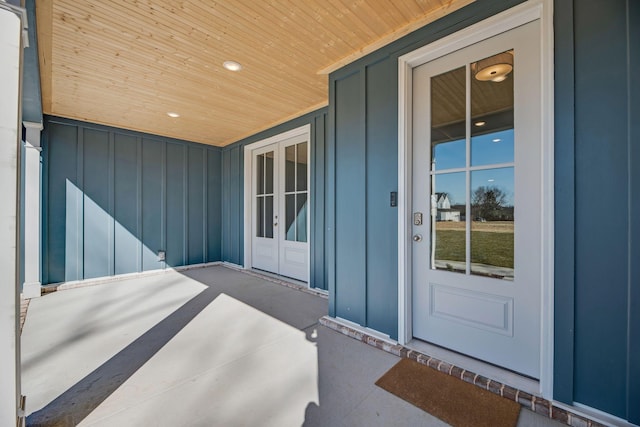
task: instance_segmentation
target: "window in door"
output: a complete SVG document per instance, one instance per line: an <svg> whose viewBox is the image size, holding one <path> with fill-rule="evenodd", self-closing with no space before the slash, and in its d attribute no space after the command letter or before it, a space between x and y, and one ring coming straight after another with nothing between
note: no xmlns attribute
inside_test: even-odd
<svg viewBox="0 0 640 427"><path fill-rule="evenodd" d="M257 210L256 217L256 237L269 238L274 238L273 220L274 216L274 152L270 151L256 156L256 206Z"/></svg>
<svg viewBox="0 0 640 427"><path fill-rule="evenodd" d="M432 269L510 280L514 280L514 237L515 225L514 188L514 92L513 51L509 50L474 62L431 78L431 217L431 230L430 265Z"/></svg>
<svg viewBox="0 0 640 427"><path fill-rule="evenodd" d="M307 176L307 142L303 142L297 144L286 146L285 152L285 240L299 242L307 242L307 213L308 199Z"/></svg>

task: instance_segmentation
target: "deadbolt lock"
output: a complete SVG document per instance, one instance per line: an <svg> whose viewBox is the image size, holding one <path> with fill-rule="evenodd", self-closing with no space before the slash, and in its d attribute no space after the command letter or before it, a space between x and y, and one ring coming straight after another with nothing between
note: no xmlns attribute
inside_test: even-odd
<svg viewBox="0 0 640 427"><path fill-rule="evenodd" d="M419 226L423 224L423 214L420 212L415 212L413 215L413 221L414 225Z"/></svg>

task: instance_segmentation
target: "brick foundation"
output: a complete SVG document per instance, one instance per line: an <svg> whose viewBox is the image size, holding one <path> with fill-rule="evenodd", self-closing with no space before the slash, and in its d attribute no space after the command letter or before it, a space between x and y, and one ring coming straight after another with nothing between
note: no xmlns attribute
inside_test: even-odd
<svg viewBox="0 0 640 427"><path fill-rule="evenodd" d="M556 406L551 402L541 397L533 395L459 367L417 351L410 349L398 344L393 344L386 341L340 323L330 317L326 316L320 319L320 324L331 329L397 356L410 359L477 386L508 399L517 402L522 406L545 417L553 419L573 427L605 427L605 425Z"/></svg>

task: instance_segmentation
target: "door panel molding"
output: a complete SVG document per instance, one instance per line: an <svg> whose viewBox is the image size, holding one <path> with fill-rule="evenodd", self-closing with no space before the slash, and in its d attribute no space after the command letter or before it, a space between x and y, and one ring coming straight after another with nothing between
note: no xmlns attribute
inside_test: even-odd
<svg viewBox="0 0 640 427"><path fill-rule="evenodd" d="M533 21L540 20L542 81L541 86L541 99L542 105L541 118L542 153L541 190L543 194L541 210L541 231L542 253L539 271L542 279L541 300L541 336L540 393L547 398L552 398L553 393L553 186L553 0L531 0L400 57L398 61L398 174L398 333L398 340L402 345L407 343L413 338L412 323L412 243L411 239L412 225L412 158L412 112L413 68L458 50Z"/></svg>

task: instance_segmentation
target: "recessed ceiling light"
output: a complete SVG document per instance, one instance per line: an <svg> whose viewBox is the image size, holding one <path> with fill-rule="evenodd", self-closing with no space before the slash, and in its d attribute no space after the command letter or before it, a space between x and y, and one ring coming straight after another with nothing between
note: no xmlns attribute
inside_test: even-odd
<svg viewBox="0 0 640 427"><path fill-rule="evenodd" d="M180 114L179 114L175 112L167 112L167 115L172 118L176 118L180 117Z"/></svg>
<svg viewBox="0 0 640 427"><path fill-rule="evenodd" d="M500 138L496 138L492 140L495 144L496 143L501 142L501 139Z"/></svg>
<svg viewBox="0 0 640 427"><path fill-rule="evenodd" d="M238 71L242 69L242 65L239 63L235 61L226 61L223 63L223 67L228 70L233 71Z"/></svg>
<svg viewBox="0 0 640 427"><path fill-rule="evenodd" d="M475 126L480 127L485 125L487 123L484 121L477 121L479 122L475 122Z"/></svg>
<svg viewBox="0 0 640 427"><path fill-rule="evenodd" d="M488 179L488 182L493 182L496 180L492 179Z"/></svg>

